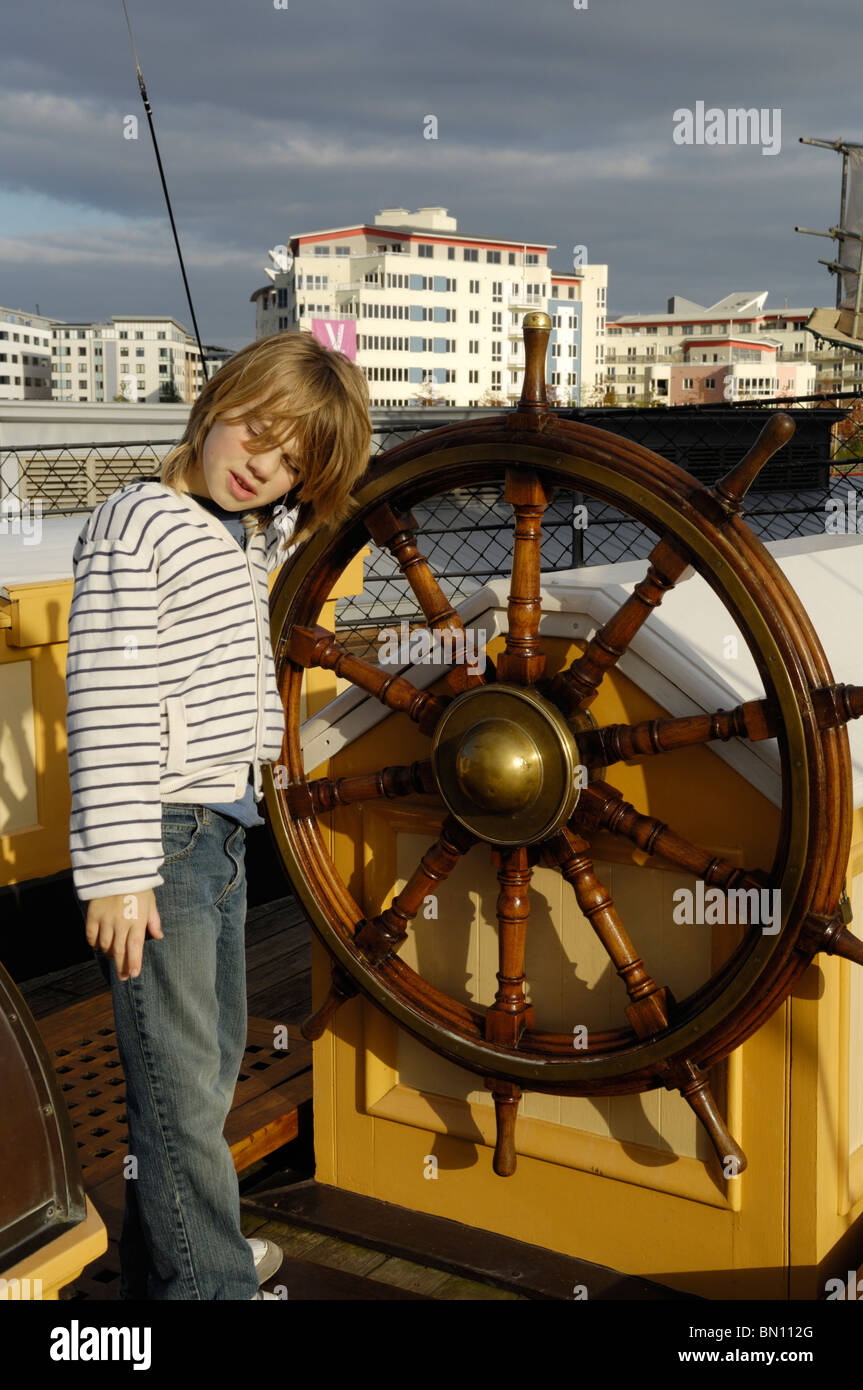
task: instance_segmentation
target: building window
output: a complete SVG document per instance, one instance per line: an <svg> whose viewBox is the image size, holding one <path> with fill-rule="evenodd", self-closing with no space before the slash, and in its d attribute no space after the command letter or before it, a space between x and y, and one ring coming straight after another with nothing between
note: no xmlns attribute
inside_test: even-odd
<svg viewBox="0 0 863 1390"><path fill-rule="evenodd" d="M683 378L683 389L690 390L694 388L694 379L690 378Z"/></svg>
<svg viewBox="0 0 863 1390"><path fill-rule="evenodd" d="M496 282L492 282L492 302L502 302L503 296L503 282L494 281Z"/></svg>
<svg viewBox="0 0 863 1390"><path fill-rule="evenodd" d="M478 248L471 248L465 247L463 250L463 260L470 262L478 262Z"/></svg>
<svg viewBox="0 0 863 1390"><path fill-rule="evenodd" d="M479 293L480 289L480 284L479 280L469 280L469 292L474 293Z"/></svg>
<svg viewBox="0 0 863 1390"><path fill-rule="evenodd" d="M536 253L525 253L525 265L530 266L539 264L539 255Z"/></svg>
<svg viewBox="0 0 863 1390"><path fill-rule="evenodd" d="M317 256L328 256L330 253L330 249L329 245L315 245L314 250L314 254Z"/></svg>
<svg viewBox="0 0 863 1390"><path fill-rule="evenodd" d="M453 260L455 259L455 246L448 246L447 253L448 259Z"/></svg>
<svg viewBox="0 0 863 1390"><path fill-rule="evenodd" d="M350 256L350 247L346 245L337 245L335 248L335 256Z"/></svg>
<svg viewBox="0 0 863 1390"><path fill-rule="evenodd" d="M417 248L419 257L430 258L433 256L433 244L428 244L420 243Z"/></svg>
<svg viewBox="0 0 863 1390"><path fill-rule="evenodd" d="M710 377L705 379L705 386L709 389L715 389L715 378Z"/></svg>

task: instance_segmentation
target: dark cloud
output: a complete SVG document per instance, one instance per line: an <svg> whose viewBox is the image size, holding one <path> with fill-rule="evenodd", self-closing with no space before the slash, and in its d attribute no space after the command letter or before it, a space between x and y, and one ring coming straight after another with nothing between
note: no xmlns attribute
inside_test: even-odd
<svg viewBox="0 0 863 1390"><path fill-rule="evenodd" d="M830 244L795 235L794 223L825 228L837 217L839 160L797 144L798 135L862 138L854 120L860 20L856 0L830 0L818 7L796 0L728 0L716 7L685 0L588 0L588 10L575 10L568 0L366 0L288 0L288 9L222 0L130 0L130 10L203 335L236 347L254 335L250 292L264 281L265 249L293 233L368 219L385 205L445 205L464 231L557 243L553 264L567 267L575 242L609 265L610 305L618 313L662 306L672 291L707 302L735 288L770 289L770 303L831 303L833 286L817 259ZM0 302L73 318L134 311L171 312L190 326L119 2L79 0L73 5L16 8L5 15L0 184L14 193L41 193L59 201L54 221L0 234ZM781 108L782 152L767 158L756 148L677 147L672 141L673 111L701 100L708 105ZM139 116L139 140L122 139L126 114ZM426 114L439 118L439 140L422 139Z"/></svg>

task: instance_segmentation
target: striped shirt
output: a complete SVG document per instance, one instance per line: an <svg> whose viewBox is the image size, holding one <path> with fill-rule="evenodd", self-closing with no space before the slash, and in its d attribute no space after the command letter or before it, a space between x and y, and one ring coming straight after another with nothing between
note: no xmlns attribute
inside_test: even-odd
<svg viewBox="0 0 863 1390"><path fill-rule="evenodd" d="M212 512L187 494L153 481L126 485L96 508L75 543L66 674L68 751L71 791L70 851L75 891L82 901L162 885L161 803L231 802L243 796L251 763L255 801L263 799L260 764L280 759L284 734L284 711L276 683L269 629L268 573L291 553L283 531L273 524L248 538L245 552Z"/></svg>

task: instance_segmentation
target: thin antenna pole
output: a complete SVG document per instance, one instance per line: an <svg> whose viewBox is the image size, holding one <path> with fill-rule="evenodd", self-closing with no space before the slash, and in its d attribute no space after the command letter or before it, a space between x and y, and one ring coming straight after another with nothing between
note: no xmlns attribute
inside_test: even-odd
<svg viewBox="0 0 863 1390"><path fill-rule="evenodd" d="M139 88L147 117L157 164L174 239L196 340L199 348L202 374L206 383L208 381L207 368L179 240L155 132L151 108L135 46L134 39L125 0L121 0L129 33L136 70Z"/></svg>

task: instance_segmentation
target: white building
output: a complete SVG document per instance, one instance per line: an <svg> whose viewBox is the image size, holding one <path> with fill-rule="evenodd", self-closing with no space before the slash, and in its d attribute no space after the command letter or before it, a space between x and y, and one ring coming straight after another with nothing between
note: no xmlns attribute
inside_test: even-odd
<svg viewBox="0 0 863 1390"><path fill-rule="evenodd" d="M51 400L51 337L54 320L36 313L0 307L0 400Z"/></svg>
<svg viewBox="0 0 863 1390"><path fill-rule="evenodd" d="M204 383L198 346L178 321L166 316L114 316L107 322L70 323L52 319L52 396L57 401L113 401L117 397L132 401L154 403L174 399L191 403Z"/></svg>
<svg viewBox="0 0 863 1390"><path fill-rule="evenodd" d="M859 388L863 375L863 356L819 345L805 329L812 308L766 309L767 292L735 292L707 307L677 295L669 298L666 312L611 316L607 324L606 379L619 404L683 404L724 400L806 396L823 391Z"/></svg>
<svg viewBox="0 0 863 1390"><path fill-rule="evenodd" d="M373 222L294 235L274 259L283 267L270 273L273 283L254 292L257 338L284 331L312 331L322 341L353 355L367 376L372 406L408 406L424 403L467 407L518 401L524 366L521 323L527 311L541 309L551 314L554 328L549 340L547 378L560 404L576 403L602 381L607 265L582 266L571 272L555 272L549 264L550 244L463 235L444 207L423 207L413 214L403 208L386 208Z"/></svg>

